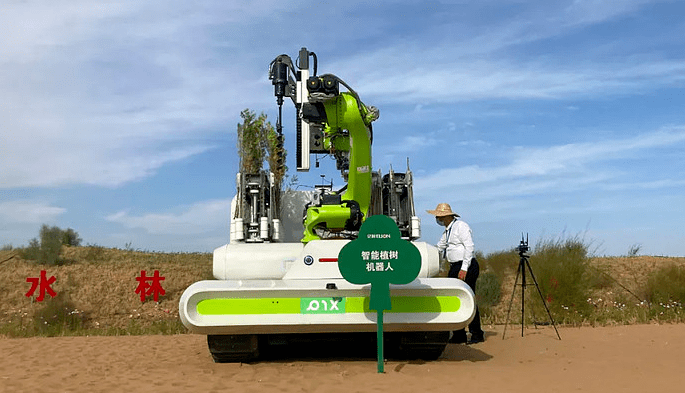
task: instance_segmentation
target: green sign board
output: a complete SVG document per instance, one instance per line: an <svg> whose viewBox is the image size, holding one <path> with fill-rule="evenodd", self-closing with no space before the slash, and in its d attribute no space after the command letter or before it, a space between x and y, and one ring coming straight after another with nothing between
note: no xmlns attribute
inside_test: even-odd
<svg viewBox="0 0 685 393"><path fill-rule="evenodd" d="M421 256L417 248L410 242L402 239L396 224L391 218L383 215L376 215L368 218L361 227L358 238L345 245L341 250L338 257L338 266L342 276L351 283L360 285L371 284L369 309L377 311L378 345L378 373L383 372L383 311L392 309L389 284L401 285L410 283L418 276L421 266Z"/></svg>

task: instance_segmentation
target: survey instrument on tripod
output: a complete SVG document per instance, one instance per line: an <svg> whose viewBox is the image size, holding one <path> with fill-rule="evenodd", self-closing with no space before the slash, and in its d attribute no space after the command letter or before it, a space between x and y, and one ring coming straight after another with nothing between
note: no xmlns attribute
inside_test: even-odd
<svg viewBox="0 0 685 393"><path fill-rule="evenodd" d="M504 331L502 338L504 339L509 322L509 318L513 300L516 290L517 285L521 285L521 336L523 337L524 333L525 317L525 288L529 285L526 280L526 269L527 269L531 277L551 322L559 339L561 339L553 318L545 300L542 294L529 262L529 255L526 254L530 249L528 245L528 233L524 239L523 233L519 246L516 249L519 255L519 263L513 289L508 308ZM519 277L521 277L521 283L519 284Z"/></svg>

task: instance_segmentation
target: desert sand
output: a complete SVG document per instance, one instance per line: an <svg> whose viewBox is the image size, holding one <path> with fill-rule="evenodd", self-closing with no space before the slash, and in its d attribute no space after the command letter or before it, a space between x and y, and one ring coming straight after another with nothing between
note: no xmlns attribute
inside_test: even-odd
<svg viewBox="0 0 685 393"><path fill-rule="evenodd" d="M466 391L491 392L685 392L685 373L681 370L685 359L685 324L670 325L642 325L607 327L560 328L561 341L550 327L539 328L527 327L523 338L519 326L510 326L502 340L502 326L486 328L486 342L470 346L450 344L438 361L386 361L384 374L378 374L376 358L306 358L299 354L247 364L215 364L207 350L205 337L199 335L29 338L19 339L0 338L0 392L327 392L453 392Z"/></svg>

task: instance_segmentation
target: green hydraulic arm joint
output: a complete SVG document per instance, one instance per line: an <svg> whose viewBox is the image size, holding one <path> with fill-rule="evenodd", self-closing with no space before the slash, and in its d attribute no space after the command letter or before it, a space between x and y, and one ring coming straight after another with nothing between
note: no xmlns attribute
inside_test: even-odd
<svg viewBox="0 0 685 393"><path fill-rule="evenodd" d="M341 196L341 204L314 206L308 207L304 225L304 232L303 243L321 238L315 234L314 229L319 226L324 226L329 230L334 232L345 229L347 222L353 215L353 209L347 201L355 201L362 216L362 221L367 217L371 198L372 173L371 160L371 135L370 124L377 118L377 114L368 110L350 93L341 93L334 98L324 103L327 120L324 130L324 145L330 149L349 153L349 164L347 189Z"/></svg>

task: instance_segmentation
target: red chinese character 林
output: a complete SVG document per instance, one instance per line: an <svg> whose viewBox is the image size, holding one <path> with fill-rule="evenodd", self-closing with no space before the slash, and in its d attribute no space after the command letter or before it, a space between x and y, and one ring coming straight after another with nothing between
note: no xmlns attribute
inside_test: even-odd
<svg viewBox="0 0 685 393"><path fill-rule="evenodd" d="M165 279L165 277L160 277L158 269L154 271L154 275L151 277L146 277L146 271L142 269L140 277L136 277L136 279L139 283L134 293L140 294L141 302L144 302L146 297L152 295L155 301L159 301L159 296L165 294L165 290L161 287L161 281Z"/></svg>

